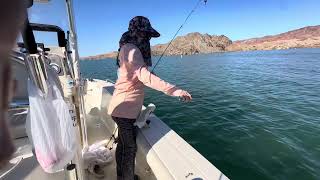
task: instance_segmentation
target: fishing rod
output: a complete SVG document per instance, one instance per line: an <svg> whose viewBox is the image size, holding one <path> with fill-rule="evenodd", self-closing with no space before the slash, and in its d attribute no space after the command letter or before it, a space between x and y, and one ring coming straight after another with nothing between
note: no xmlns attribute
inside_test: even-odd
<svg viewBox="0 0 320 180"><path fill-rule="evenodd" d="M198 7L202 1L205 3L206 6L207 0L203 0L199 0L197 3L187 16L183 23L181 25L176 32L173 37L170 41L168 45L166 47L157 61L151 72L154 73L154 70L159 63L162 59L162 58L169 47L172 43L175 38L183 27L187 22L191 16L195 11Z"/></svg>

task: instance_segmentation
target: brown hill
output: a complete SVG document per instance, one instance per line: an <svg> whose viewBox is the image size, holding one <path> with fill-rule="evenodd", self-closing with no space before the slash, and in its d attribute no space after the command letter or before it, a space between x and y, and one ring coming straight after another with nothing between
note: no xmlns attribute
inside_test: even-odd
<svg viewBox="0 0 320 180"><path fill-rule="evenodd" d="M290 31L276 35L271 36L267 36L259 38L255 38L233 42L232 45L228 46L226 50L229 51L235 51L258 50L269 50L278 49L301 48L307 48L320 47L320 25L318 26L310 26Z"/></svg>

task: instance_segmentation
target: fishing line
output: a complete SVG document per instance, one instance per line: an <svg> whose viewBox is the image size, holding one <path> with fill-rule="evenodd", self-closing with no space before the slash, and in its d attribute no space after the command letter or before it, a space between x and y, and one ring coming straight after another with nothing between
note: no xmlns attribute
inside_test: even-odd
<svg viewBox="0 0 320 180"><path fill-rule="evenodd" d="M170 41L168 45L166 47L157 61L151 72L154 73L154 70L159 63L162 59L162 58L169 47L172 43L175 38L183 27L187 22L191 16L195 11L198 7L202 1L205 3L206 6L207 0L203 0L199 0L197 3L187 16L183 23L181 25L176 32L173 37Z"/></svg>

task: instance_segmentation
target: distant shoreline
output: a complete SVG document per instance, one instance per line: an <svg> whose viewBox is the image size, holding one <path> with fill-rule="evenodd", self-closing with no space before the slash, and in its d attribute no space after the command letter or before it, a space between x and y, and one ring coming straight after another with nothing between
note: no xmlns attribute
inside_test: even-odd
<svg viewBox="0 0 320 180"><path fill-rule="evenodd" d="M279 50L307 48L320 48L320 25L316 26L309 26L298 29L275 35L270 36L266 36L259 38L253 38L245 40L236 41L232 41L227 37L223 35L217 36L218 35L201 34L196 32L194 33L190 33L184 36L178 36L173 42L171 47L166 51L165 56L183 55L206 54L226 52L240 52L245 51L268 50ZM114 50L113 52L99 55L85 57L79 58L82 60L98 60L110 58L111 59L116 59L118 52ZM167 44L159 44L152 47L152 54L155 56L160 55L164 50Z"/></svg>
<svg viewBox="0 0 320 180"><path fill-rule="evenodd" d="M185 56L189 56L206 55L215 54L224 53L228 53L245 52L251 52L264 51L268 52L269 51L281 51L297 49L320 49L320 47L299 47L301 48L295 47L297 48L280 49L263 50L250 50L234 51L225 51L219 52L205 53L193 54L187 55L183 55L183 57ZM116 60L116 58L110 57L106 57L108 58L96 59L84 59L80 58L81 61L94 61L107 60L105 59L112 60ZM164 56L166 57L170 57L179 56L181 55L172 55L168 56ZM159 55L155 55L157 56L152 56L155 57L159 57Z"/></svg>

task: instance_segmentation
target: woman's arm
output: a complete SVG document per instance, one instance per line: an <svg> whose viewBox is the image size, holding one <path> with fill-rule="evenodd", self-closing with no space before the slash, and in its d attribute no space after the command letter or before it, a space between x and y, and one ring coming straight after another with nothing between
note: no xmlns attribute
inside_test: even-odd
<svg viewBox="0 0 320 180"><path fill-rule="evenodd" d="M145 66L141 67L136 71L136 72L138 79L145 85L156 90L161 91L168 95L173 96L182 97L182 100L185 101L191 101L192 99L192 97L188 92L178 88L175 86L171 84L166 82L150 72Z"/></svg>
<svg viewBox="0 0 320 180"><path fill-rule="evenodd" d="M150 72L145 65L142 54L141 53L139 49L135 47L134 47L127 53L123 53L129 56L125 57L124 58L124 59L128 59L128 63L131 65L131 69L141 82L145 85L156 90L161 91L168 95L182 97L187 101L192 99L190 94L184 90L180 89L173 85L167 82L166 82Z"/></svg>
<svg viewBox="0 0 320 180"><path fill-rule="evenodd" d="M161 91L168 95L175 96L179 96L176 91L179 90L177 87L161 79L157 76L153 74L144 66L141 67L135 71L135 73L140 81L145 85L156 90Z"/></svg>

